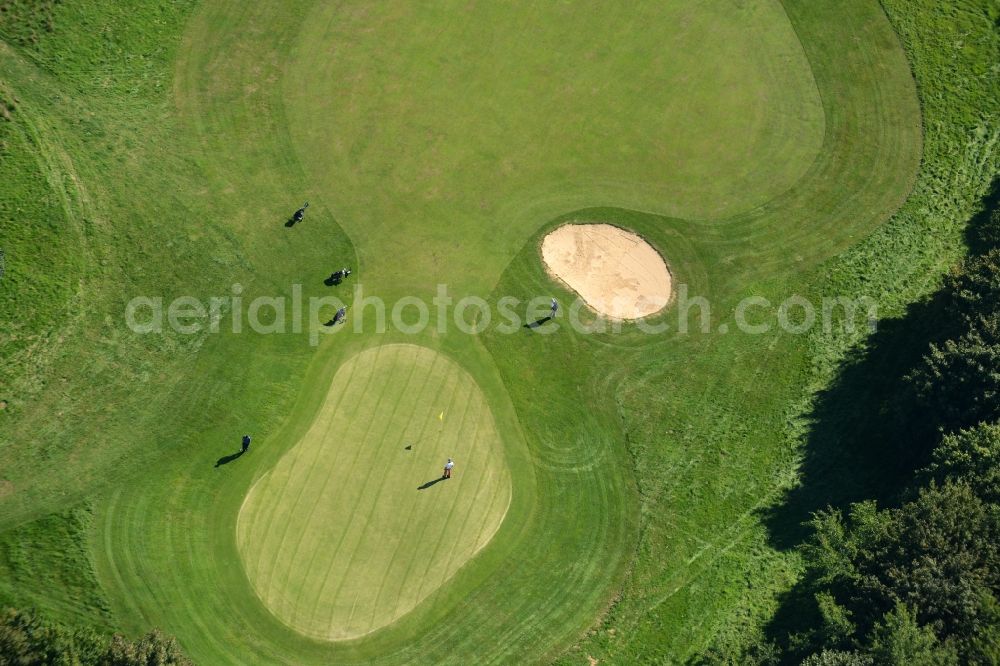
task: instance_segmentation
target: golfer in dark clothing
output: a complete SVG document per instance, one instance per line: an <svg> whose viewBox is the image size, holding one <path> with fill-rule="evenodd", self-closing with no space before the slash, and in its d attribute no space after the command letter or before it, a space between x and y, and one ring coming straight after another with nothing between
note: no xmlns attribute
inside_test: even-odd
<svg viewBox="0 0 1000 666"><path fill-rule="evenodd" d="M249 434L245 434L242 439L242 444L241 453L245 453L249 449L251 442L251 437Z"/></svg>
<svg viewBox="0 0 1000 666"><path fill-rule="evenodd" d="M336 313L332 324L336 325L344 322L346 315L346 307L341 307Z"/></svg>
<svg viewBox="0 0 1000 666"><path fill-rule="evenodd" d="M295 222L300 222L304 217L305 210L306 210L310 204L306 201L302 207L295 211L293 218Z"/></svg>

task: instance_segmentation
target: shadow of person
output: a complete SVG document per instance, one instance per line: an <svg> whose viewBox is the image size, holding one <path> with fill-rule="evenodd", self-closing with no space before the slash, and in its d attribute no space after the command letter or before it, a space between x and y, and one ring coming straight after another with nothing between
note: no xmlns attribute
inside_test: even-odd
<svg viewBox="0 0 1000 666"><path fill-rule="evenodd" d="M243 455L244 451L240 451L235 453L228 455L218 459L215 465L216 468L229 463L237 459Z"/></svg>
<svg viewBox="0 0 1000 666"><path fill-rule="evenodd" d="M439 477L435 479L427 482L417 488L419 490L423 490L429 488L434 485L446 479L443 477Z"/></svg>
<svg viewBox="0 0 1000 666"><path fill-rule="evenodd" d="M534 329L539 327L553 318L550 316L546 316L535 321L524 325L524 328L530 329Z"/></svg>
<svg viewBox="0 0 1000 666"><path fill-rule="evenodd" d="M284 224L285 228L290 228L294 226L297 222L294 217L292 217L287 220Z"/></svg>

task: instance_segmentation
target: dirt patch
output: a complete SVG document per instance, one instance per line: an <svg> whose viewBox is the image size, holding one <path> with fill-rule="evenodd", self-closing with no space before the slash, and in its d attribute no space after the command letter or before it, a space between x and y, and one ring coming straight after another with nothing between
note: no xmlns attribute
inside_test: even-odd
<svg viewBox="0 0 1000 666"><path fill-rule="evenodd" d="M652 246L636 234L608 224L568 224L551 231L542 241L542 257L549 272L575 290L591 308L604 315L618 319L638 319L658 312L667 305L671 297L671 276L663 258Z"/></svg>
<svg viewBox="0 0 1000 666"><path fill-rule="evenodd" d="M4 479L0 479L0 499L2 499L12 495L14 491L14 487L13 483L8 480Z"/></svg>

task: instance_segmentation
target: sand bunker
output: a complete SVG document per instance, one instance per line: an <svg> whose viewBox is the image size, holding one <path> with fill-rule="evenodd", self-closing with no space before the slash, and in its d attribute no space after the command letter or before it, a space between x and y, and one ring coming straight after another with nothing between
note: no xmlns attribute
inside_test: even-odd
<svg viewBox="0 0 1000 666"><path fill-rule="evenodd" d="M636 319L658 312L669 302L671 293L671 276L661 255L638 235L608 224L567 224L556 229L545 237L542 244L542 257L550 273L563 281L578 293L588 305L601 314L619 319Z"/></svg>

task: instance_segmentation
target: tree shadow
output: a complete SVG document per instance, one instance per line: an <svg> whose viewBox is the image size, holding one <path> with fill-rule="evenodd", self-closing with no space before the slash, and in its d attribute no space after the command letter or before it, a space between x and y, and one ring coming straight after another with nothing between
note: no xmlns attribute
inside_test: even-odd
<svg viewBox="0 0 1000 666"><path fill-rule="evenodd" d="M779 504L764 511L763 520L773 547L785 550L799 546L813 533L809 521L816 512L829 507L845 511L852 503L875 499L881 508L898 505L911 482L915 471L926 464L939 438L937 426L920 406L905 377L916 368L933 343L939 343L960 333L961 323L948 316L949 292L943 288L926 299L910 305L900 318L879 321L877 330L870 334L864 345L849 355L828 388L817 396L810 414L797 486L786 493ZM814 596L815 584L807 576L779 598L779 608L765 630L768 638L782 644L791 635L819 624ZM1000 244L1000 225L990 216L1000 203L1000 178L983 200L984 211L970 220L965 239L973 256Z"/></svg>
<svg viewBox="0 0 1000 666"><path fill-rule="evenodd" d="M228 455L218 459L215 465L216 468L225 465L234 461L242 456L246 451L240 451L235 453Z"/></svg>
<svg viewBox="0 0 1000 666"><path fill-rule="evenodd" d="M524 325L524 328L529 329L535 329L541 326L553 318L550 316L546 316L535 321Z"/></svg>
<svg viewBox="0 0 1000 666"><path fill-rule="evenodd" d="M983 199L983 209L975 216L971 220L966 230L965 239L971 254L976 255L984 254L995 248L1000 247L1000 177L996 177L993 181L989 190Z"/></svg>
<svg viewBox="0 0 1000 666"><path fill-rule="evenodd" d="M427 489L442 481L447 479L444 477L439 477L425 483L416 489L421 490Z"/></svg>
<svg viewBox="0 0 1000 666"><path fill-rule="evenodd" d="M815 512L828 506L843 509L853 502L875 498L882 506L898 501L900 492L909 481L913 471L924 464L938 439L937 427L917 404L905 377L919 365L932 343L939 343L960 333L962 322L952 320L948 311L950 295L944 287L929 297L909 306L901 318L881 321L862 347L849 354L831 385L817 397L810 416L797 487L787 493L778 506L768 510L765 519L774 545L784 549L800 544L810 531L806 523ZM964 234L972 256L1000 245L1000 219L992 217L1000 204L1000 177L982 200L982 211L970 219Z"/></svg>
<svg viewBox="0 0 1000 666"><path fill-rule="evenodd" d="M807 522L815 512L827 507L845 508L852 503L866 499L877 499L881 505L892 502L917 468L926 462L932 440L916 410L913 397L905 377L920 362L930 343L947 337L949 325L944 312L944 297L937 293L933 298L910 306L903 317L878 322L878 330L870 335L864 348L850 355L829 387L818 396L808 419L808 430L799 472L800 484L788 492L778 506L766 510L764 518L773 545L782 549L797 547L810 532Z"/></svg>

